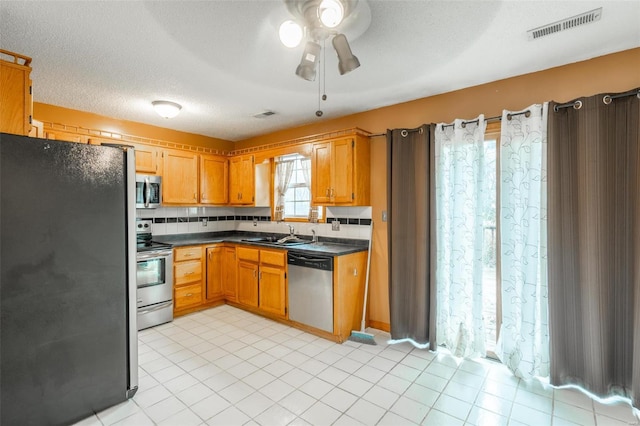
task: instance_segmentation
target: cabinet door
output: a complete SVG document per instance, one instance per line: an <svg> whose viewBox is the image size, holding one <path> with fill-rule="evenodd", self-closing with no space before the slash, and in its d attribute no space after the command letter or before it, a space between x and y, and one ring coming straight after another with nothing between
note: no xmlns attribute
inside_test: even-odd
<svg viewBox="0 0 640 426"><path fill-rule="evenodd" d="M45 133L46 139L54 140L71 142L87 144L88 142L88 137L85 135L81 135L73 133L55 130L46 130Z"/></svg>
<svg viewBox="0 0 640 426"><path fill-rule="evenodd" d="M241 199L242 177L242 157L232 157L229 162L229 204L239 204Z"/></svg>
<svg viewBox="0 0 640 426"><path fill-rule="evenodd" d="M286 289L285 270L282 268L261 265L259 272L259 305L261 310L284 317L286 316Z"/></svg>
<svg viewBox="0 0 640 426"><path fill-rule="evenodd" d="M330 195L332 203L341 204L348 204L352 203L353 193L353 159L354 141L350 138L337 140L332 143L331 161L332 169L331 177L332 181Z"/></svg>
<svg viewBox="0 0 640 426"><path fill-rule="evenodd" d="M233 301L237 301L237 275L236 252L235 247L224 247L223 272L223 279L224 295L226 299Z"/></svg>
<svg viewBox="0 0 640 426"><path fill-rule="evenodd" d="M207 269L206 292L206 299L209 300L220 298L224 295L223 284L223 267L222 269L224 251L222 247L209 247L207 250Z"/></svg>
<svg viewBox="0 0 640 426"><path fill-rule="evenodd" d="M313 144L312 155L312 162L311 166L312 176L311 182L312 190L312 204L327 204L331 202L330 194L331 186L331 142L324 142Z"/></svg>
<svg viewBox="0 0 640 426"><path fill-rule="evenodd" d="M31 83L30 77L31 67L20 65L16 63L0 60L0 91L0 132L22 135L28 135L31 129L30 121L32 112ZM4 51L3 53L23 59L27 63L25 57Z"/></svg>
<svg viewBox="0 0 640 426"><path fill-rule="evenodd" d="M254 172L254 155L248 155L246 156L240 156L231 158L229 162L229 204L249 205L254 204L255 181Z"/></svg>
<svg viewBox="0 0 640 426"><path fill-rule="evenodd" d="M198 191L198 155L186 151L170 150L166 150L163 154L163 173L162 202L172 204L196 204L198 201L197 197Z"/></svg>
<svg viewBox="0 0 640 426"><path fill-rule="evenodd" d="M226 204L228 201L228 190L229 186L228 179L228 160L224 157L209 155L200 155L200 202L206 204Z"/></svg>
<svg viewBox="0 0 640 426"><path fill-rule="evenodd" d="M254 202L255 181L254 162L254 156L243 156L241 162L241 191L240 204L253 204Z"/></svg>
<svg viewBox="0 0 640 426"><path fill-rule="evenodd" d="M137 173L152 174L160 174L158 168L159 170L158 157L159 153L157 148L151 146L143 145L135 145L135 154L136 158L135 160Z"/></svg>
<svg viewBox="0 0 640 426"><path fill-rule="evenodd" d="M243 261L245 260L238 260L238 273L237 277L238 281L238 290L237 294L239 303L254 307L258 307L258 265L254 263Z"/></svg>

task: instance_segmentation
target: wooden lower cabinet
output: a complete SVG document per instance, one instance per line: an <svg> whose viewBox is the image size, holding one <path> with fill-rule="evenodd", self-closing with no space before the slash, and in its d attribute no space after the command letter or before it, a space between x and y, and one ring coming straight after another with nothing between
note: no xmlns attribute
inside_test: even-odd
<svg viewBox="0 0 640 426"><path fill-rule="evenodd" d="M200 305L202 302L202 283L197 283L195 284L188 285L177 287L175 290L175 294L174 309L177 310L194 307Z"/></svg>
<svg viewBox="0 0 640 426"><path fill-rule="evenodd" d="M257 308L259 303L258 294L258 266L260 250L246 247L236 247L237 265L237 299L238 303L247 306Z"/></svg>
<svg viewBox="0 0 640 426"><path fill-rule="evenodd" d="M174 317L191 311L201 305L203 300L203 268L202 257L203 248L200 246L190 246L174 248L174 263L173 267L174 279Z"/></svg>
<svg viewBox="0 0 640 426"><path fill-rule="evenodd" d="M219 300L224 298L224 290L223 285L224 273L223 275L224 248L221 244L216 246L210 246L206 248L207 275L206 276L206 300L209 301Z"/></svg>
<svg viewBox="0 0 640 426"><path fill-rule="evenodd" d="M285 318L287 313L286 304L287 300L286 293L286 250L266 250L242 247L238 247L236 251L238 259L238 303L249 307L256 308L267 313Z"/></svg>
<svg viewBox="0 0 640 426"><path fill-rule="evenodd" d="M238 303L252 307L258 307L258 265L249 261L239 259L238 262L237 276L238 282L238 294L237 292Z"/></svg>
<svg viewBox="0 0 640 426"><path fill-rule="evenodd" d="M226 302L288 324L287 267L286 250L264 249L226 243L197 246L180 247L174 250L174 284L175 288L174 315L179 316ZM304 330L341 343L348 339L352 330L359 330L362 316L364 290L366 275L367 251L334 257L333 288L334 313L334 329L332 333L293 323Z"/></svg>
<svg viewBox="0 0 640 426"><path fill-rule="evenodd" d="M225 246L223 250L223 263L222 267L223 271L223 287L225 300L228 300L233 302L237 302L237 292L238 288L237 283L237 269L236 250L235 246Z"/></svg>
<svg viewBox="0 0 640 426"><path fill-rule="evenodd" d="M259 279L259 286L258 290L259 296L259 308L264 311L285 318L287 315L287 296L286 265L286 252L282 251L260 250Z"/></svg>

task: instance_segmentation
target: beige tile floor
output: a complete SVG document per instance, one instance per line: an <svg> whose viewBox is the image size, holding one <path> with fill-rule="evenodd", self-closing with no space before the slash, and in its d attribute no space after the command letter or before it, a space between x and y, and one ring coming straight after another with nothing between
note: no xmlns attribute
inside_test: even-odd
<svg viewBox="0 0 640 426"><path fill-rule="evenodd" d="M97 425L361 425L595 425L624 426L640 424L640 415L626 403L604 405L573 389L554 389L539 381L525 382L516 378L501 364L486 360L459 360L445 353L435 353L415 348L408 343L388 344L389 334L374 330L378 346L347 342L341 345L229 306L222 306L179 318L171 323L139 332L140 386L135 398L78 422L78 426Z"/></svg>

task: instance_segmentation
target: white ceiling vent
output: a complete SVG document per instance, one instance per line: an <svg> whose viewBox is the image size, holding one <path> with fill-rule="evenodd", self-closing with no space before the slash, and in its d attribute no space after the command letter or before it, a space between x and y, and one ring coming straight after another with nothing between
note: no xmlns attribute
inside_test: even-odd
<svg viewBox="0 0 640 426"><path fill-rule="evenodd" d="M602 8L599 8L568 18L549 24L527 31L529 40L533 40L562 31L590 23L600 20L602 13Z"/></svg>
<svg viewBox="0 0 640 426"><path fill-rule="evenodd" d="M276 114L275 112L270 110L266 110L266 111L253 115L254 118L265 118Z"/></svg>

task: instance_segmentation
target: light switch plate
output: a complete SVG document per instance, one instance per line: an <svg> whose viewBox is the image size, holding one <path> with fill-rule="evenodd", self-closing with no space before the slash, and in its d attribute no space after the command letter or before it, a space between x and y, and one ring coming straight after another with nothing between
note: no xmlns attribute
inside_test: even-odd
<svg viewBox="0 0 640 426"><path fill-rule="evenodd" d="M332 223L332 231L339 231L340 229L340 222L338 220L334 220L330 223Z"/></svg>
<svg viewBox="0 0 640 426"><path fill-rule="evenodd" d="M383 211L382 212L382 222L387 222L387 211L385 210Z"/></svg>

